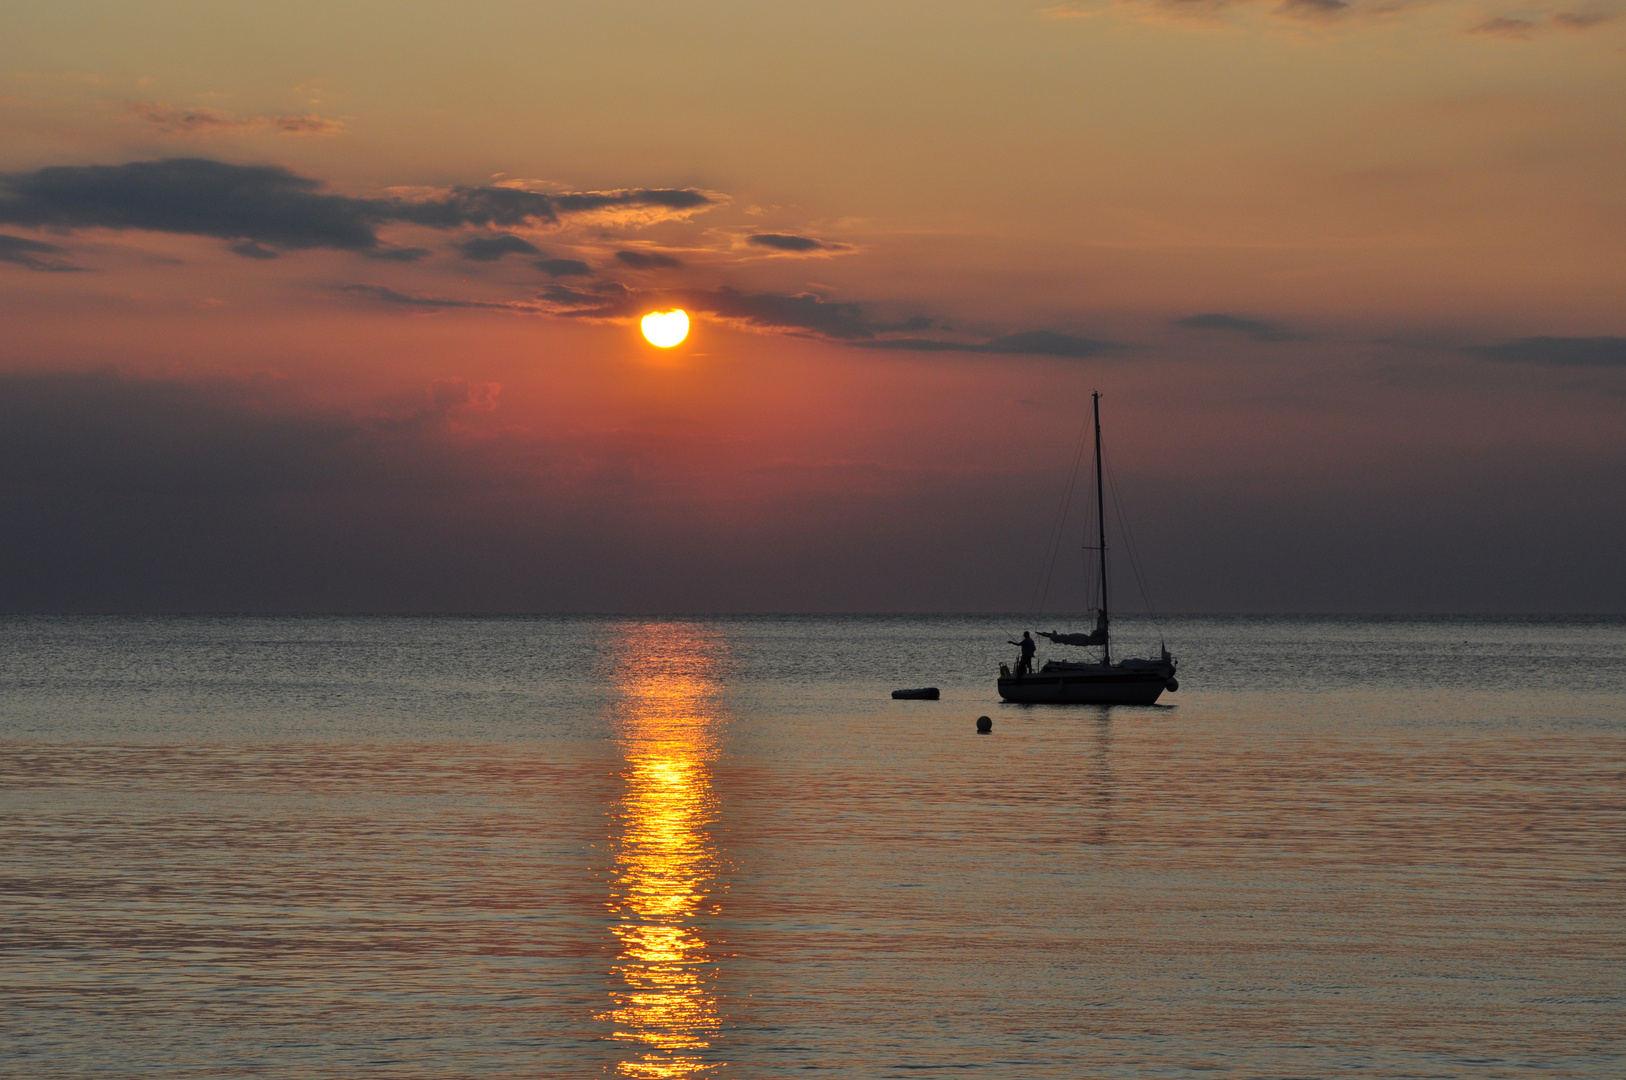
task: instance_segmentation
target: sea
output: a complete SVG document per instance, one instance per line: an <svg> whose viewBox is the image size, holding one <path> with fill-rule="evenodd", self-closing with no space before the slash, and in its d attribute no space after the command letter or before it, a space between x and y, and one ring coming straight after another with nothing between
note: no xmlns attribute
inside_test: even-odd
<svg viewBox="0 0 1626 1080"><path fill-rule="evenodd" d="M1181 686L1152 707L1002 706L993 680L1022 630L1087 629L1090 620L981 615L662 617L11 617L0 619L0 1074L14 1078L461 1077L1465 1078L1626 1076L1626 618L1124 617L1114 625L1121 653L1173 652ZM893 688L940 686L940 701L892 700Z"/></svg>

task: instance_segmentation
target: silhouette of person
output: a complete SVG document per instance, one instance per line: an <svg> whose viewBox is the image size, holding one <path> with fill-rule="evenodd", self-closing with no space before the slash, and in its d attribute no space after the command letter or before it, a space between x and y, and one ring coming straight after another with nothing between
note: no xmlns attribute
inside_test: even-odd
<svg viewBox="0 0 1626 1080"><path fill-rule="evenodd" d="M1020 658L1016 671L1016 676L1022 676L1031 673L1032 664L1036 650L1036 644L1031 637L1029 632L1024 631L1021 642L1012 641L1008 643L1018 646L1021 651Z"/></svg>

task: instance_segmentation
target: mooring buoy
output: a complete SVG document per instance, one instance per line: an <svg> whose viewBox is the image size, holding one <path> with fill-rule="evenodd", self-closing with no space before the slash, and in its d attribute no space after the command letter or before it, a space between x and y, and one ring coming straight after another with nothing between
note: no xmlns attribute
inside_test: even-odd
<svg viewBox="0 0 1626 1080"><path fill-rule="evenodd" d="M992 726L992 719L988 716L984 715L979 717L976 722L976 728L979 733L987 733L991 732Z"/></svg>

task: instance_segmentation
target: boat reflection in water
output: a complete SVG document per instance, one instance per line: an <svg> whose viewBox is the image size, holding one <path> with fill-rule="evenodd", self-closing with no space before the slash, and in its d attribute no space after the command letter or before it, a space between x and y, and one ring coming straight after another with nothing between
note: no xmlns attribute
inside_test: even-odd
<svg viewBox="0 0 1626 1080"><path fill-rule="evenodd" d="M718 808L711 770L722 721L718 664L722 643L716 634L683 624L628 625L614 647L617 679L622 692L615 724L624 788L615 812L617 829L611 838L612 867L609 906L620 951L611 973L613 1007L598 1017L613 1026L613 1038L626 1042L630 1054L617 1067L621 1075L639 1077L690 1077L720 1065L712 1048L722 1026L715 988L716 964L701 924L702 916L716 913L721 897L721 858L709 830Z"/></svg>

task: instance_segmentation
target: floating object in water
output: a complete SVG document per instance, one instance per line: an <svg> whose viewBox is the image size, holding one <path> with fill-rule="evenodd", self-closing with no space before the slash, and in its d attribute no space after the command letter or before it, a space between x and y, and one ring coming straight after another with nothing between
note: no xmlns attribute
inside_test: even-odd
<svg viewBox="0 0 1626 1080"><path fill-rule="evenodd" d="M894 690L890 696L895 699L939 700L940 696L939 687L927 687L923 688Z"/></svg>
<svg viewBox="0 0 1626 1080"><path fill-rule="evenodd" d="M992 726L992 722L989 716L984 715L977 719L976 725L978 733L987 733L991 732Z"/></svg>
<svg viewBox="0 0 1626 1080"><path fill-rule="evenodd" d="M1096 626L1088 632L1039 632L1056 645L1101 648L1100 661L1049 660L1037 671L1031 670L1034 646L1026 633L1021 643L1022 659L1014 676L1003 663L997 685L999 694L1006 702L1099 705L1122 704L1152 705L1164 691L1177 691L1176 662L1164 645L1158 658L1112 660L1107 594L1106 534L1099 392L1092 395L1097 533L1097 543L1090 548L1098 552L1099 584Z"/></svg>

